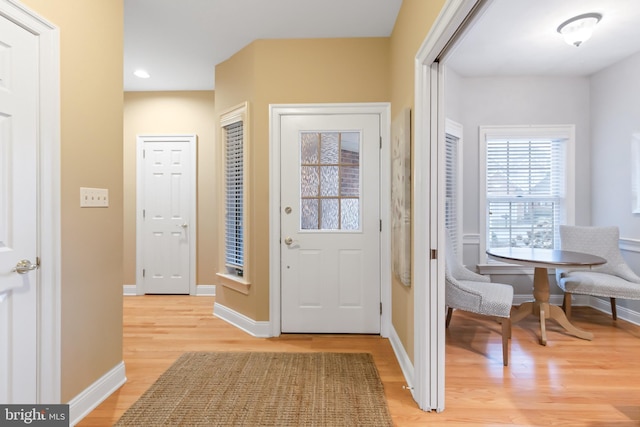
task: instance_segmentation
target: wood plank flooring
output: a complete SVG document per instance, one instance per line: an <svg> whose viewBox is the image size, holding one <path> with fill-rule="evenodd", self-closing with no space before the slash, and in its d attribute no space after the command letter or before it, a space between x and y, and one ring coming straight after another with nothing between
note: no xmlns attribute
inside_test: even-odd
<svg viewBox="0 0 640 427"><path fill-rule="evenodd" d="M572 320L575 325L595 333L594 341L584 341L568 335L552 321L547 323L548 346L538 345L539 327L533 316L514 325L509 368L502 365L500 325L491 319L455 311L447 333L445 410L440 413L426 413L418 409L409 392L388 340L375 336L289 334L267 339L255 338L211 315L214 297L168 296L148 295L124 298L124 357L128 382L81 421L78 426L111 426L120 416L184 351L284 351L291 352L322 351L371 352L383 382L393 420L397 426L546 426L623 427L640 426L640 327L620 320L613 322L610 317L593 309L575 307Z"/></svg>

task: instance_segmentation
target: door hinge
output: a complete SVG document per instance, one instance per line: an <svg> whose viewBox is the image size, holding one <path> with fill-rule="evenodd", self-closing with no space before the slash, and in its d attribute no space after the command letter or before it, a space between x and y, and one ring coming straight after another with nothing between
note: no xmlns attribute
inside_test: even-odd
<svg viewBox="0 0 640 427"><path fill-rule="evenodd" d="M143 268L142 274L143 278L144 278L146 274L146 270L144 269Z"/></svg>
<svg viewBox="0 0 640 427"><path fill-rule="evenodd" d="M382 232L382 221L380 218L379 223L379 231Z"/></svg>
<svg viewBox="0 0 640 427"><path fill-rule="evenodd" d="M380 315L382 315L382 301L380 304Z"/></svg>
<svg viewBox="0 0 640 427"><path fill-rule="evenodd" d="M143 159L147 158L146 157L146 151L147 150L143 149Z"/></svg>
<svg viewBox="0 0 640 427"><path fill-rule="evenodd" d="M431 249L430 254L430 259L433 260L437 259L438 252L437 249Z"/></svg>
<svg viewBox="0 0 640 427"><path fill-rule="evenodd" d="M147 210L143 209L142 212L143 219L147 218L146 217L146 211Z"/></svg>
<svg viewBox="0 0 640 427"><path fill-rule="evenodd" d="M379 140L379 148L382 149L382 138L380 135Z"/></svg>

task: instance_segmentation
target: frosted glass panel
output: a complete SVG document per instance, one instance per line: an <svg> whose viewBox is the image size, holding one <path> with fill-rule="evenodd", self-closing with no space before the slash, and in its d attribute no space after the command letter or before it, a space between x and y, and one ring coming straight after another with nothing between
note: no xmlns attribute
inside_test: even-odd
<svg viewBox="0 0 640 427"><path fill-rule="evenodd" d="M341 199L341 229L346 230L359 230L359 199Z"/></svg>
<svg viewBox="0 0 640 427"><path fill-rule="evenodd" d="M338 199L321 199L321 229L325 230L334 229L339 229L339 206Z"/></svg>
<svg viewBox="0 0 640 427"><path fill-rule="evenodd" d="M301 197L317 197L319 194L319 178L318 167L312 166L301 166Z"/></svg>
<svg viewBox="0 0 640 427"><path fill-rule="evenodd" d="M301 229L306 230L314 230L319 228L319 211L318 207L319 199L303 199L301 205Z"/></svg>
<svg viewBox="0 0 640 427"><path fill-rule="evenodd" d="M319 134L315 133L303 133L301 136L301 164L318 164Z"/></svg>
<svg viewBox="0 0 640 427"><path fill-rule="evenodd" d="M339 183L338 166L321 166L321 196L328 197L337 197L338 195Z"/></svg>
<svg viewBox="0 0 640 427"><path fill-rule="evenodd" d="M337 164L339 161L339 133L321 133L321 164Z"/></svg>
<svg viewBox="0 0 640 427"><path fill-rule="evenodd" d="M300 136L299 144L300 192L301 205L300 226L301 230L347 230L351 231L360 229L360 200L361 188L360 168L361 136L360 132L302 132Z"/></svg>

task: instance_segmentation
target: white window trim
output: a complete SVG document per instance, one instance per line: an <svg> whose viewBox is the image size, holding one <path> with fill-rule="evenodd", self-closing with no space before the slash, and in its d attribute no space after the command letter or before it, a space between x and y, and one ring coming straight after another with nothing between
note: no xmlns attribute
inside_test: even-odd
<svg viewBox="0 0 640 427"><path fill-rule="evenodd" d="M479 127L479 205L480 231L480 240L479 267L483 268L487 264L495 265L500 262L487 259L486 250L487 245L486 238L487 217L486 212L486 165L487 139L496 138L561 138L566 139L566 157L565 161L566 181L565 195L566 209L566 223L572 226L575 222L575 125L568 124L564 125L521 125L483 126ZM505 269L514 269L521 271L521 267L504 264Z"/></svg>
<svg viewBox="0 0 640 427"><path fill-rule="evenodd" d="M247 183L249 179L249 151L248 147L249 137L249 120L248 103L244 102L222 113L220 117L219 132L221 144L220 170L220 190L221 200L225 200L226 194L225 161L226 140L225 127L238 122L243 122L243 181L244 185L243 198L243 257L244 263L242 276L232 274L227 271L226 264L226 230L225 226L226 208L226 203L220 203L219 230L221 238L219 244L219 258L217 278L221 285L247 295L250 287L250 243L247 237L250 236L249 223L247 215L250 210Z"/></svg>

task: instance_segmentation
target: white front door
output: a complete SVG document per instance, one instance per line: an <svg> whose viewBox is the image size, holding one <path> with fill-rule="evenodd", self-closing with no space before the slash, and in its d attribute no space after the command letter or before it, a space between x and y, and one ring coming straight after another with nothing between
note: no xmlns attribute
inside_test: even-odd
<svg viewBox="0 0 640 427"><path fill-rule="evenodd" d="M380 271L380 116L376 114L357 114L283 116L281 124L281 297L281 332L344 333L380 333L381 276Z"/></svg>
<svg viewBox="0 0 640 427"><path fill-rule="evenodd" d="M196 139L195 134L186 136L138 136L138 143L142 161L139 181L141 185L139 189L141 240L141 258L138 262L142 275L142 287L145 294L189 294L195 291L194 263L195 251L195 162Z"/></svg>
<svg viewBox="0 0 640 427"><path fill-rule="evenodd" d="M38 273L35 269L38 255L37 240L37 139L38 47L37 37L0 16L0 403L37 403L37 312Z"/></svg>

